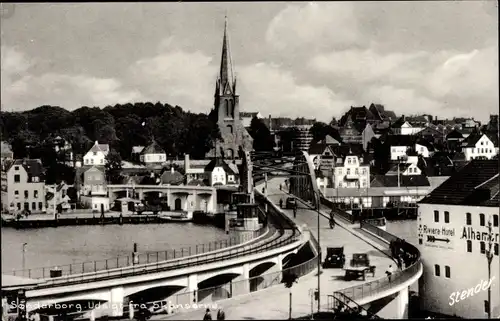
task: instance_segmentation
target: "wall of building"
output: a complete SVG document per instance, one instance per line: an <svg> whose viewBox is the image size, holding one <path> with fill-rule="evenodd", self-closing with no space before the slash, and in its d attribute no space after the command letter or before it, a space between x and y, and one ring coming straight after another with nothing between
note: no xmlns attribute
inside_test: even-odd
<svg viewBox="0 0 500 321"><path fill-rule="evenodd" d="M89 152L84 156L83 160L84 160L83 164L86 165L105 165L106 161L105 159L106 155L101 151L96 152Z"/></svg>
<svg viewBox="0 0 500 321"><path fill-rule="evenodd" d="M223 185L226 185L226 173L222 167L214 167L214 168L211 174L211 184L212 186L216 184L217 183L219 183Z"/></svg>
<svg viewBox="0 0 500 321"><path fill-rule="evenodd" d="M458 206L427 204L419 204L418 225L419 248L424 266L423 279L423 289L420 293L422 308L428 311L467 318L486 318L484 301L488 299L488 291L481 289L467 297L459 298L458 302L451 296L459 290L461 296L463 291L474 289L484 282L488 282L488 266L485 254L481 253L480 248L481 242L485 242L486 250L488 246L487 238L488 228L480 225L480 213L484 213L486 226L490 216L499 214L498 208L490 207ZM491 284L492 306L493 315L498 316L500 312L500 276L499 255L494 255L491 267L491 277L494 278ZM493 230L493 240L497 247L499 243L498 225ZM466 220L466 213L471 213L471 225ZM435 265L439 265L440 275L436 276ZM445 212L449 212L449 222L445 221ZM448 278L446 274L446 266L449 266L450 273ZM472 252L468 252L468 241L470 242ZM439 222L435 221L435 215L439 216Z"/></svg>
<svg viewBox="0 0 500 321"><path fill-rule="evenodd" d="M11 168L7 174L7 198L6 207L13 210L20 210L27 209L34 213L40 213L45 212L45 183L41 182L27 183L28 175L23 166L17 165ZM15 175L19 175L19 182L15 182Z"/></svg>
<svg viewBox="0 0 500 321"><path fill-rule="evenodd" d="M406 154L408 147L406 146L391 146L391 160L397 160L401 157L407 156L406 155Z"/></svg>
<svg viewBox="0 0 500 321"><path fill-rule="evenodd" d="M482 156L488 159L492 159L498 152L494 145L487 137L488 136L483 135L483 136L476 144L476 148L469 147L463 148L464 153L466 160L476 159L478 157Z"/></svg>
<svg viewBox="0 0 500 321"><path fill-rule="evenodd" d="M150 154L140 155L140 158L141 162L148 163L161 163L166 161L167 160L166 155L165 153L161 153L159 154Z"/></svg>

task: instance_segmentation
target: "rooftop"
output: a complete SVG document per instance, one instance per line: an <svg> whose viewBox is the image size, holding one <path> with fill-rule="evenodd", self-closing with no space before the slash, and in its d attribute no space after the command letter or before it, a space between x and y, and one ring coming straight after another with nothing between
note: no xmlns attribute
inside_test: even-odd
<svg viewBox="0 0 500 321"><path fill-rule="evenodd" d="M453 205L498 207L500 199L499 196L499 164L498 160L473 160L452 176L438 187L420 202L424 204L442 204Z"/></svg>

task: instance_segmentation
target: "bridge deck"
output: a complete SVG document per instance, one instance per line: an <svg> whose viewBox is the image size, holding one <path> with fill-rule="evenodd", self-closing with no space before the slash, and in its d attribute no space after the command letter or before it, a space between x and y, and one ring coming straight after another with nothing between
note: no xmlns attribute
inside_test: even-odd
<svg viewBox="0 0 500 321"><path fill-rule="evenodd" d="M276 286L255 293L218 302L224 309L227 319L287 319L289 306L289 290L283 286ZM395 266L394 262L387 256L362 239L354 235L348 230L337 225L333 230L330 229L328 219L320 217L320 242L323 254L326 252L326 247L333 247L344 246L347 264L352 257L352 253L369 253L371 264L377 266L375 277L367 276L366 282L383 277L389 265ZM309 290L317 288L317 280L316 273L312 273L302 278L292 288L293 298L292 318L299 317L311 313L311 299ZM344 270L340 269L323 269L320 277L321 287L321 305L323 310L328 308L327 295L344 288L365 283L361 281L343 281ZM317 219L317 213L300 205L294 220L292 210L282 210L299 225L307 224L316 237ZM150 320L199 320L203 318L204 309L187 311L170 316L162 315L155 316ZM284 193L278 189L281 179L274 179L268 182L268 197L277 204L280 197L286 197ZM315 300L314 305L315 312L318 306ZM216 311L213 311L213 319L216 315ZM385 245L380 243L380 247Z"/></svg>

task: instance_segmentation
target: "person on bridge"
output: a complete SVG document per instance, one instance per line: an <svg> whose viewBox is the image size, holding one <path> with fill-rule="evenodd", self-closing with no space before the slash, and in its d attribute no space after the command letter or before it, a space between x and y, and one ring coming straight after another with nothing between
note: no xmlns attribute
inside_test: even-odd
<svg viewBox="0 0 500 321"><path fill-rule="evenodd" d="M209 308L207 308L203 320L212 320L212 316Z"/></svg>
<svg viewBox="0 0 500 321"><path fill-rule="evenodd" d="M217 320L225 320L225 313L221 307L218 311L217 316Z"/></svg>
<svg viewBox="0 0 500 321"><path fill-rule="evenodd" d="M283 208L283 200L281 197L279 202L280 208Z"/></svg>
<svg viewBox="0 0 500 321"><path fill-rule="evenodd" d="M293 207L293 212L294 218L296 218L297 212L297 205L295 202L295 205Z"/></svg>
<svg viewBox="0 0 500 321"><path fill-rule="evenodd" d="M329 224L331 229L333 229L334 228L336 223L334 219L334 212L332 211L331 210L330 215Z"/></svg>
<svg viewBox="0 0 500 321"><path fill-rule="evenodd" d="M389 265L389 267L387 271L386 270L386 274L388 277L389 282L391 282L391 277L394 271L392 265Z"/></svg>

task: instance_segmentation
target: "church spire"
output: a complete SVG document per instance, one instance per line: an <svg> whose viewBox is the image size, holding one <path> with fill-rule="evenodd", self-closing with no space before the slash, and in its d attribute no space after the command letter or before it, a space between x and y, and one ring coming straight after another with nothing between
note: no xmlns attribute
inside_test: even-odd
<svg viewBox="0 0 500 321"><path fill-rule="evenodd" d="M233 75L232 64L229 45L227 31L227 15L225 18L224 34L223 37L222 51L220 71L219 79L220 83L220 87L219 87L223 95L229 90L234 92L235 89Z"/></svg>

